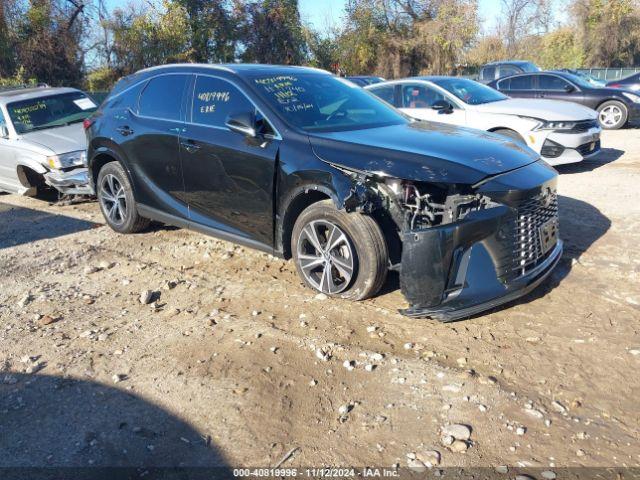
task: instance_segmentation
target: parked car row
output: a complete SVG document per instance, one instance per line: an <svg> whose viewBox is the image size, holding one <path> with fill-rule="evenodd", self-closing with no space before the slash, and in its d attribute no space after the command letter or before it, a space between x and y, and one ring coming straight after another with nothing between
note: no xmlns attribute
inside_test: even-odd
<svg viewBox="0 0 640 480"><path fill-rule="evenodd" d="M193 229L293 260L304 284L327 295L357 300L376 295L389 271L397 271L408 307L402 310L405 315L450 320L469 316L525 295L547 277L562 256L558 217L557 172L549 166L584 160L600 151L601 122L608 129L637 115L637 102L629 91L593 88L588 81L567 72L539 72L532 65L517 64L522 71L490 82L495 88L467 79L451 77L420 77L389 81L374 77L346 80L317 69L236 64L230 65L171 65L143 70L120 80L99 108L85 93L72 89L32 88L0 93L0 190L28 195L44 183L64 193L95 193L107 224L118 233L136 233L154 220ZM558 102L571 95L575 103ZM530 89L516 88L528 82Z"/></svg>
<svg viewBox="0 0 640 480"><path fill-rule="evenodd" d="M417 77L403 80L385 82L366 87L370 91L414 118L470 127L504 135L533 149L552 165L556 165L577 162L597 154L600 150L600 128L595 111L581 106L546 100L513 99L487 86L468 79L452 77Z"/></svg>

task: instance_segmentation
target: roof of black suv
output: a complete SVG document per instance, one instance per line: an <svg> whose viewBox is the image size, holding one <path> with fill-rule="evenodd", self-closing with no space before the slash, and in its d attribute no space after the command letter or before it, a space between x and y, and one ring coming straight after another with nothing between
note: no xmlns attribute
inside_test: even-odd
<svg viewBox="0 0 640 480"><path fill-rule="evenodd" d="M215 70L223 70L232 73L258 73L262 72L266 73L289 74L296 72L306 71L320 73L331 74L325 70L309 67L285 65L244 64L239 63L217 64L189 63L184 63L180 64L170 64L152 67L140 71L135 73L143 73L158 70L167 70L189 68L207 68Z"/></svg>

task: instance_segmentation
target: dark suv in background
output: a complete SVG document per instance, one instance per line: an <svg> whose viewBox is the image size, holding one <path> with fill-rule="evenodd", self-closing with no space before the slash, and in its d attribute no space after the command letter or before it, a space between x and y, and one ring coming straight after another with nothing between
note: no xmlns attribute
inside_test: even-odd
<svg viewBox="0 0 640 480"><path fill-rule="evenodd" d="M491 82L490 86L509 96L516 98L530 98L560 100L578 103L598 111L600 125L605 129L618 129L624 127L628 122L635 123L640 119L640 94L613 88L599 88L594 86L582 77L563 71L547 71L514 75Z"/></svg>
<svg viewBox="0 0 640 480"><path fill-rule="evenodd" d="M518 297L534 288L548 275L561 257L562 243L558 237L556 173L530 149L503 136L436 123L414 121L353 83L316 69L235 64L231 65L174 65L143 70L120 81L87 125L90 175L106 222L117 232L132 233L146 228L150 219L190 228L287 258L292 257L303 282L324 294L357 300L377 294L389 270L399 271L401 288L410 305L402 313L448 320L467 316Z"/></svg>
<svg viewBox="0 0 640 480"><path fill-rule="evenodd" d="M520 73L540 71L539 67L531 62L519 60L507 60L505 61L501 61L489 63L485 65L480 69L478 80L479 82L487 84L497 79L507 76Z"/></svg>

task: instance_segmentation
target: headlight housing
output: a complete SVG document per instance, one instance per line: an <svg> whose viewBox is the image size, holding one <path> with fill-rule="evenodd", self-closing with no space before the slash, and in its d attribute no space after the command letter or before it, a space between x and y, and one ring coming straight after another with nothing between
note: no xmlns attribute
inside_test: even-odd
<svg viewBox="0 0 640 480"><path fill-rule="evenodd" d="M76 151L58 155L55 155L47 157L47 162L50 168L55 169L60 169L86 165L86 153L83 149L82 151Z"/></svg>
<svg viewBox="0 0 640 480"><path fill-rule="evenodd" d="M577 122L565 121L541 121L540 124L533 130L572 130L575 126Z"/></svg>
<svg viewBox="0 0 640 480"><path fill-rule="evenodd" d="M630 100L635 103L640 103L640 96L632 93L626 92L622 92L622 94Z"/></svg>

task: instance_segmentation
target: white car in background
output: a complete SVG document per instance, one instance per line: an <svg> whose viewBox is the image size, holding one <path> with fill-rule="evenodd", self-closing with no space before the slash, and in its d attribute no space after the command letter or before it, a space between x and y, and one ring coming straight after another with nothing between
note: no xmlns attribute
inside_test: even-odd
<svg viewBox="0 0 640 480"><path fill-rule="evenodd" d="M383 82L364 88L414 118L424 120L451 124L489 131L501 134L523 143L540 154L551 166L577 162L595 155L600 151L600 140L601 128L598 123L596 111L574 103L537 99L513 99L487 86L465 78L430 76Z"/></svg>
<svg viewBox="0 0 640 480"><path fill-rule="evenodd" d="M97 104L83 92L72 88L43 87L14 87L0 90L0 191L24 195L35 195L41 187L47 185L56 189L64 195L86 195L94 193L89 183L86 163L86 137L82 123L97 109Z"/></svg>

